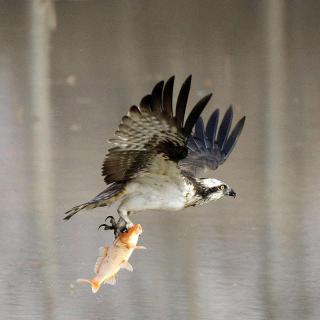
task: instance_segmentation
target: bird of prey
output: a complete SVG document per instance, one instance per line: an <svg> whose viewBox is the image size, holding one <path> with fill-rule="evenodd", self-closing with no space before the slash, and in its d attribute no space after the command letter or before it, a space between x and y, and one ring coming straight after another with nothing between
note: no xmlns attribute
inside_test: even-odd
<svg viewBox="0 0 320 320"><path fill-rule="evenodd" d="M102 174L107 185L106 189L89 201L74 207L66 213L64 220L68 220L80 210L108 206L119 200L118 213L120 217L116 224L114 218L111 227L105 224L101 225L106 228L114 228L116 234L132 226L131 215L140 211L151 210L179 210L192 206L201 205L213 200L217 200L226 195L235 197L236 193L228 184L213 178L204 178L198 177L204 171L217 169L230 155L242 131L245 121L245 116L238 122L230 133L233 115L232 105L225 113L219 126L219 108L211 114L206 126L200 116L213 94L205 95L193 108L185 121L185 114L191 83L191 75L186 79L179 92L175 108L175 114L172 100L174 80L174 75L165 84L163 80L156 84L151 93L143 97L139 106L132 106L129 110L128 114L123 117L114 138L110 140L113 145L106 156L102 168Z"/></svg>

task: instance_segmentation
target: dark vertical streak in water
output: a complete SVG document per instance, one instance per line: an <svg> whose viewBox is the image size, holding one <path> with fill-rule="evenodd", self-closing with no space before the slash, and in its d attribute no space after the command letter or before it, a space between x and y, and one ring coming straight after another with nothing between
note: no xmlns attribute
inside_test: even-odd
<svg viewBox="0 0 320 320"><path fill-rule="evenodd" d="M285 42L284 44L286 34L285 25L286 10L284 1L272 1L267 3L266 26L267 52L267 88L268 94L266 115L267 125L266 132L267 142L266 155L267 163L266 163L268 207L268 215L269 219L268 228L267 249L266 253L267 259L267 284L266 284L268 304L268 316L271 318L276 318L280 308L279 302L286 298L284 294L280 290L275 292L274 288L281 272L282 257L284 253L281 244L281 239L282 229L284 226L281 220L283 216L283 212L279 212L280 208L280 198L285 191L281 186L284 175L285 151L283 147L285 143L282 127L285 121L285 108L286 98L285 85L286 77ZM291 318L293 315L292 310L288 310ZM280 262L274 263L275 259Z"/></svg>
<svg viewBox="0 0 320 320"><path fill-rule="evenodd" d="M36 278L42 285L39 293L42 301L38 301L38 305L43 304L42 316L48 319L55 319L55 292L53 284L55 280L56 266L55 252L56 248L54 243L55 229L53 217L54 205L52 197L53 187L53 170L54 172L52 142L53 136L52 131L50 83L50 29L55 28L54 13L54 6L50 0L45 1L33 0L30 4L30 35L30 75L32 115L34 119L33 128L32 154L33 160L31 166L33 172L32 179L33 203L34 211L30 217L33 221L33 232L40 243L36 250L43 257L43 263L37 272Z"/></svg>

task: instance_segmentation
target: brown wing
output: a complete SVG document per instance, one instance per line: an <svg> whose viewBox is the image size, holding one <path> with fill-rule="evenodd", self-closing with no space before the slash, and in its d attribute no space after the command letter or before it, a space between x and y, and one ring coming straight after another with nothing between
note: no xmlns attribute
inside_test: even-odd
<svg viewBox="0 0 320 320"><path fill-rule="evenodd" d="M118 129L115 134L115 138L109 141L115 145L110 149L104 161L102 169L102 174L106 183L121 182L127 181L149 170L155 160L160 157L176 163L187 156L188 150L187 145L187 141L193 127L211 97L211 94L204 97L195 105L185 122L184 118L191 82L191 76L189 76L182 86L177 99L175 116L173 114L172 99L173 91L174 77L171 77L165 84L161 80L154 88L151 94L144 97L141 101L139 107L135 106L131 107L127 115L123 117Z"/></svg>

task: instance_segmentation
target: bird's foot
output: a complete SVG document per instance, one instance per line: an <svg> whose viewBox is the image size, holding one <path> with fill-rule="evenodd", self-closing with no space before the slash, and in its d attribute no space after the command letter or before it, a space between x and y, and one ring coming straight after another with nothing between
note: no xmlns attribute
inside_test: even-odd
<svg viewBox="0 0 320 320"><path fill-rule="evenodd" d="M105 231L106 230L114 230L116 228L116 224L115 220L113 216L109 216L105 219L105 223L100 225L99 224L98 230L103 227ZM108 220L110 220L110 224L107 224Z"/></svg>
<svg viewBox="0 0 320 320"><path fill-rule="evenodd" d="M125 223L124 225L122 219L119 219L118 222L116 222L113 216L109 216L105 219L105 223L100 225L98 228L98 231L100 228L104 228L104 230L113 230L114 232L115 238L117 238L118 237L120 233L127 232L128 230ZM108 224L107 225L108 219L110 224Z"/></svg>

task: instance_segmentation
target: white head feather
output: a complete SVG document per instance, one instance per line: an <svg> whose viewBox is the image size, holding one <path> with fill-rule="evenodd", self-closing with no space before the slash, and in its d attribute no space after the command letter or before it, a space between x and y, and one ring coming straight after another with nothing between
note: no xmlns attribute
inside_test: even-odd
<svg viewBox="0 0 320 320"><path fill-rule="evenodd" d="M230 189L230 187L225 183L217 179L211 178L203 178L205 179L201 179L201 184L208 188L218 187L219 186L224 185L227 187L224 189L219 189L213 192L208 195L208 200L211 201L213 200L214 201L219 199L226 195L225 191Z"/></svg>
<svg viewBox="0 0 320 320"><path fill-rule="evenodd" d="M210 188L219 186L223 184L225 184L225 183L217 179L211 178L203 178L202 180L201 178L201 183L206 187Z"/></svg>

